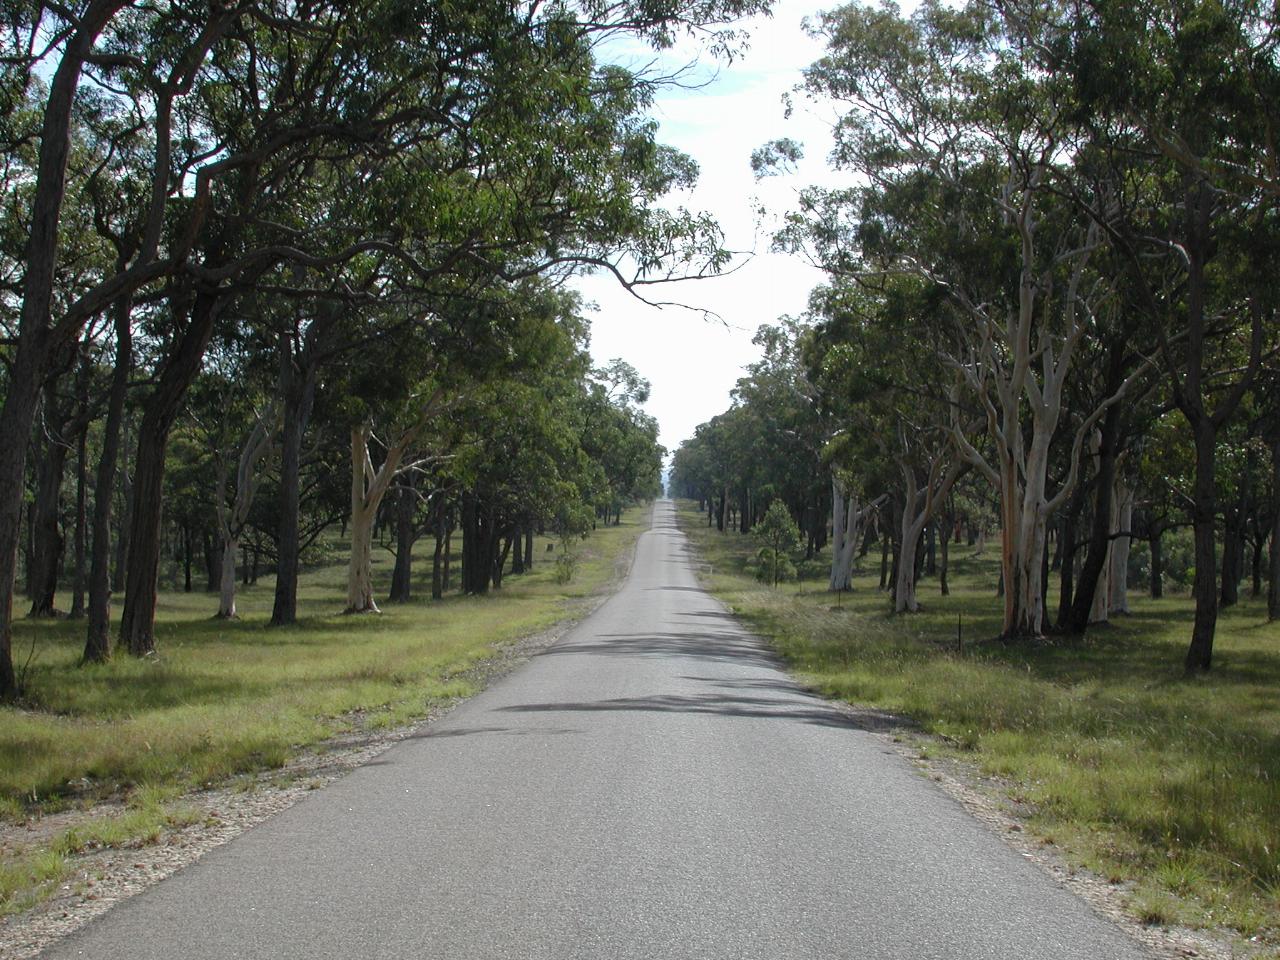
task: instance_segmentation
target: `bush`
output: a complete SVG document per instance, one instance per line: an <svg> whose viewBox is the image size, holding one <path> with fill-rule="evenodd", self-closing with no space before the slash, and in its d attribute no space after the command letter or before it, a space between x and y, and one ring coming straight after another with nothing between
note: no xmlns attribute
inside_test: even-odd
<svg viewBox="0 0 1280 960"><path fill-rule="evenodd" d="M790 556L798 550L801 540L801 534L782 500L775 499L770 505L764 517L752 531L753 537L762 545L756 557L768 574L758 578L765 582L771 582L774 586L788 575L795 576L795 568Z"/></svg>

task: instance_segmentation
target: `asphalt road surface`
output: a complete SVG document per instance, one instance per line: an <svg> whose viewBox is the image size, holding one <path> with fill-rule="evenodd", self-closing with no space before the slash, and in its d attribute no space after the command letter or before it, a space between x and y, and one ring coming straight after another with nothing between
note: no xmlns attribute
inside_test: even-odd
<svg viewBox="0 0 1280 960"><path fill-rule="evenodd" d="M570 960L857 958L861 960L1067 960L1138 960L1142 950L1004 844L855 720L796 687L768 655L698 584L669 502L659 502L624 588L554 647L417 736L88 925L45 955L100 960L161 958Z"/></svg>

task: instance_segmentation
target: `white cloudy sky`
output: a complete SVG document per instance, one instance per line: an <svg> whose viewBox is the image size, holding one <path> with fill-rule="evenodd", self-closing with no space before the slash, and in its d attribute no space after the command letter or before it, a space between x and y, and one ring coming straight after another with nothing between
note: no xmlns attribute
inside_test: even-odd
<svg viewBox="0 0 1280 960"><path fill-rule="evenodd" d="M822 280L819 272L796 259L769 253L769 226L757 224L756 209L761 201L777 215L792 207L798 188L827 178L824 159L830 143L826 124L797 97L795 115L785 120L781 97L800 81L800 70L821 55L821 47L803 33L801 18L836 4L810 0L780 0L771 18L749 21L750 48L702 89L671 90L659 98L653 114L660 124L660 139L693 156L702 168L697 190L672 198L682 206L711 211L721 223L730 249L751 252L738 258L742 265L730 275L646 291L648 299L677 301L718 314L724 323L705 320L700 313L675 307L652 308L631 297L610 277L590 276L574 283L600 309L592 315L592 354L599 363L622 356L653 384L647 410L660 421L660 441L672 451L702 422L723 411L743 367L759 355L751 340L756 328L781 316L803 312L810 289ZM749 164L752 149L782 135L803 141L808 151L796 175L755 182ZM682 50L673 61L685 62L690 54Z"/></svg>

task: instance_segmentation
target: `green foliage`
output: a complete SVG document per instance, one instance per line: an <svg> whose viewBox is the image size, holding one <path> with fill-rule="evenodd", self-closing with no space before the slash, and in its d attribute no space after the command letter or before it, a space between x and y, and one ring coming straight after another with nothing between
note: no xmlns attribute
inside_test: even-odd
<svg viewBox="0 0 1280 960"><path fill-rule="evenodd" d="M758 556L762 564L762 572L767 571L767 576L761 577L776 587L780 580L795 576L795 569L791 557L800 547L802 542L801 533L782 500L773 500L763 518L752 530L752 535L761 545Z"/></svg>

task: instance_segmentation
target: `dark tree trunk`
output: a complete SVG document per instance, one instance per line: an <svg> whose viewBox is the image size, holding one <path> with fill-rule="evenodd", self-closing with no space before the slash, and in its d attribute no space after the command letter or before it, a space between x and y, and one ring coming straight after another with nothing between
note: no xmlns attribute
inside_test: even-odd
<svg viewBox="0 0 1280 960"><path fill-rule="evenodd" d="M473 494L463 494L462 503L463 564L462 574L464 593L475 595L488 593L492 581L493 563L496 552L492 530L485 510L478 505Z"/></svg>
<svg viewBox="0 0 1280 960"><path fill-rule="evenodd" d="M414 543L414 519L416 503L416 494L409 478L398 487L395 520L397 544L396 556L389 596L389 602L408 602L411 598L412 554Z"/></svg>
<svg viewBox="0 0 1280 960"><path fill-rule="evenodd" d="M302 439L310 416L314 398L316 370L312 338L318 319L307 333L308 341L295 361L291 331L281 331L278 340L279 388L283 404L281 427L281 459L279 493L280 511L277 532L277 569L271 625L280 626L296 623L300 541L299 522L301 449Z"/></svg>
<svg viewBox="0 0 1280 960"><path fill-rule="evenodd" d="M129 540L132 523L133 509L133 466L128 459L128 452L134 442L127 418L122 425L123 435L121 449L125 455L120 471L121 481L119 490L120 506L120 514L117 524L116 548L111 586L111 592L118 594L123 593L128 574L128 562Z"/></svg>
<svg viewBox="0 0 1280 960"><path fill-rule="evenodd" d="M115 306L116 352L102 440L102 449L95 480L92 551L90 561L88 618L85 648L83 658L85 662L105 662L110 656L109 624L110 612L110 544L111 513L116 469L119 458L124 407L132 365L131 308L129 300L123 300Z"/></svg>
<svg viewBox="0 0 1280 960"><path fill-rule="evenodd" d="M36 175L33 183L18 334L11 357L0 416L0 543L0 700L13 700L19 693L12 658L12 617L27 451L47 358L56 344L51 343L49 323L57 260L58 230L66 186L66 172L71 143L72 107L83 64L105 24L124 5L122 0L106 0L90 4L80 12L76 25L62 47L62 56L48 83L49 92L44 111Z"/></svg>
<svg viewBox="0 0 1280 960"><path fill-rule="evenodd" d="M1100 576L1109 556L1111 545L1111 512L1118 454L1119 427L1121 423L1120 404L1115 404L1104 414L1100 427L1100 439L1098 469L1095 479L1093 517L1086 554L1073 600L1066 628L1071 634L1082 635L1087 631Z"/></svg>
<svg viewBox="0 0 1280 960"><path fill-rule="evenodd" d="M439 600L443 598L445 588L443 576L443 555L445 548L446 533L445 528L445 499L443 495L439 495L434 509L434 546L432 568L432 582L431 595L433 600Z"/></svg>
<svg viewBox="0 0 1280 960"><path fill-rule="evenodd" d="M531 527L525 530L524 541L524 569L529 572L533 567L534 549L534 533Z"/></svg>
<svg viewBox="0 0 1280 960"><path fill-rule="evenodd" d="M445 534L442 590L447 593L452 589L452 537L455 526L454 512L451 506L446 506L445 513Z"/></svg>
<svg viewBox="0 0 1280 960"><path fill-rule="evenodd" d="M1280 618L1280 434L1271 441L1272 475L1272 522L1270 534L1268 600L1268 619L1274 621Z"/></svg>
<svg viewBox="0 0 1280 960"><path fill-rule="evenodd" d="M890 546L889 537L886 527L886 532L882 533L881 544L880 579L879 588L882 592L888 586Z"/></svg>
<svg viewBox="0 0 1280 960"><path fill-rule="evenodd" d="M129 572L121 624L121 641L134 656L143 656L155 650L154 623L161 544L160 506L162 502L166 447L170 431L190 384L197 375L219 311L220 301L215 293L203 291L196 295L187 327L164 364L157 386L148 401L139 430L138 450L135 470L129 556Z"/></svg>
<svg viewBox="0 0 1280 960"><path fill-rule="evenodd" d="M1076 556L1077 549L1076 536L1080 515L1083 511L1085 500L1085 485L1078 484L1069 501L1068 507L1060 525L1058 545L1059 601L1056 625L1059 630L1065 630L1070 622L1072 606L1074 601Z"/></svg>
<svg viewBox="0 0 1280 960"><path fill-rule="evenodd" d="M1195 613L1192 637L1185 661L1187 673L1206 672L1211 668L1213 647L1218 611L1217 600L1215 532L1216 511L1214 481L1216 450L1216 430L1207 416L1200 416L1195 425L1195 472L1192 514L1194 527L1194 551L1195 573L1192 592L1195 599Z"/></svg>
<svg viewBox="0 0 1280 960"><path fill-rule="evenodd" d="M1246 467L1245 475L1237 502L1233 507L1227 510L1224 519L1224 533L1221 569L1220 606L1224 608L1236 605L1239 598L1239 582L1243 574L1242 564L1245 538L1245 527L1248 518L1249 506L1248 476L1253 466L1250 462Z"/></svg>
<svg viewBox="0 0 1280 960"><path fill-rule="evenodd" d="M221 537L206 529L202 534L203 544L202 542L206 577L205 591L211 593L220 592L221 583L222 549Z"/></svg>
<svg viewBox="0 0 1280 960"><path fill-rule="evenodd" d="M940 560L938 571L941 595L948 596L949 592L948 576L949 568L949 547L951 527L944 524L942 536L940 538Z"/></svg>
<svg viewBox="0 0 1280 960"><path fill-rule="evenodd" d="M493 540L494 549L497 553L493 561L493 589L501 589L507 559L511 552L517 536L513 534L502 538L495 536ZM503 547L498 552L498 543L501 538Z"/></svg>
<svg viewBox="0 0 1280 960"><path fill-rule="evenodd" d="M523 574L525 570L524 564L523 533L518 527L512 535L513 543L511 574L514 575Z"/></svg>
<svg viewBox="0 0 1280 960"><path fill-rule="evenodd" d="M241 551L241 583L246 587L250 585L250 574L251 570L250 561L250 548L247 541L242 544Z"/></svg>
<svg viewBox="0 0 1280 960"><path fill-rule="evenodd" d="M87 429L82 429L79 433L77 444L76 489L74 528L74 553L72 601L68 616L72 619L82 619L85 614L85 598L87 578L86 560L87 554L87 499L88 473L86 460L87 456Z"/></svg>
<svg viewBox="0 0 1280 960"><path fill-rule="evenodd" d="M926 525L924 574L931 577L937 575L936 544L936 524L931 522Z"/></svg>
<svg viewBox="0 0 1280 960"><path fill-rule="evenodd" d="M182 529L182 538L184 573L184 584L183 589L186 594L192 592L192 579L193 557L194 552L193 537L189 524L183 524Z"/></svg>
<svg viewBox="0 0 1280 960"><path fill-rule="evenodd" d="M59 573L65 548L65 540L59 525L62 482L68 448L62 436L62 418L56 410L57 400L52 384L47 388L45 402L47 433L44 456L37 466L36 496L32 511L33 523L32 529L33 543L30 576L32 603L29 615L33 617L51 617L56 615L55 600Z"/></svg>
<svg viewBox="0 0 1280 960"><path fill-rule="evenodd" d="M1263 558L1266 543L1265 538L1260 536L1253 541L1252 548L1251 568L1252 576L1251 595L1254 599L1263 595Z"/></svg>

